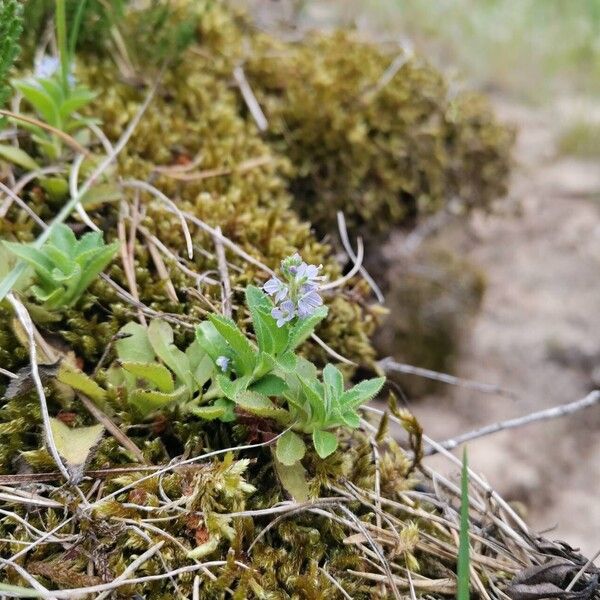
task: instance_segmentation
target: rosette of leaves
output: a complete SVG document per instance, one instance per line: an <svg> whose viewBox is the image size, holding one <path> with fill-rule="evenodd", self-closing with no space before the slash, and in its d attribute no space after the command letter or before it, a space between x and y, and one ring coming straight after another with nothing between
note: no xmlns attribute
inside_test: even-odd
<svg viewBox="0 0 600 600"><path fill-rule="evenodd" d="M246 291L246 302L251 314L257 345L252 344L232 320L219 315L211 315L198 329L198 341L214 361L225 356L231 366L216 377L220 390L231 407L262 418L274 420L281 428L289 429L277 441L277 458L283 465L292 466L303 458L306 450L303 435L310 434L316 452L323 459L334 452L339 444L334 430L341 427L356 428L360 421L357 410L361 404L368 401L378 393L384 382L384 378L363 381L349 390L344 389L343 374L330 363L324 368L322 382L318 377L317 369L313 364L293 352L310 335L316 326L327 314L327 307L318 308L311 316L304 319L297 318L279 328L271 314L273 303L259 288L249 286Z"/></svg>
<svg viewBox="0 0 600 600"><path fill-rule="evenodd" d="M36 245L3 241L4 245L10 252L33 268L35 283L27 289L49 311L73 306L92 282L104 269L115 255L119 245L117 241L106 245L100 232L89 232L77 239L71 228L63 224L56 224L47 241L38 249Z"/></svg>
<svg viewBox="0 0 600 600"><path fill-rule="evenodd" d="M223 417L226 409L220 406L202 407L196 406L215 397L216 384L204 391L204 386L213 378L214 362L195 339L183 352L174 343L174 335L171 327L165 320L155 319L147 327L133 322L128 323L119 332L120 339L115 344L118 358L117 363L108 371L108 381L113 385L125 389L128 401L142 417L144 417L175 404L185 404L195 400L188 407L206 419Z"/></svg>

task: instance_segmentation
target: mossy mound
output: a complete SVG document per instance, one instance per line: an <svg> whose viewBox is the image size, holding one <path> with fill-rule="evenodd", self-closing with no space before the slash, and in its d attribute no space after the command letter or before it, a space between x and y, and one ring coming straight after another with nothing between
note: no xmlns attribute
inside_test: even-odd
<svg viewBox="0 0 600 600"><path fill-rule="evenodd" d="M398 226L412 223L417 216L431 214L445 207L450 200L458 199L465 210L476 208L488 209L494 200L506 195L513 134L509 129L497 122L486 100L473 93L451 94L442 74L419 59L405 56L396 48L386 49L359 39L349 31L332 34L314 34L295 44L280 42L268 36L256 36L246 64L248 77L269 121L268 135L273 145L292 160L293 168L292 189L299 211L326 232L335 228L337 210L343 211L351 227L371 233L381 233Z"/></svg>

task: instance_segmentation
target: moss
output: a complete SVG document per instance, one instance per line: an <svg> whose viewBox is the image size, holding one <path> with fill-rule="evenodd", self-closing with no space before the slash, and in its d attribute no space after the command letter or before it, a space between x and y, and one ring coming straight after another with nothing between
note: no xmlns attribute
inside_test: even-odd
<svg viewBox="0 0 600 600"><path fill-rule="evenodd" d="M442 74L419 59L408 58L389 82L383 76L398 57L398 49L389 50L359 39L352 33L341 31L334 34L314 34L296 44L281 42L267 36L256 36L246 67L250 82L269 120L269 136L272 144L290 158L294 167L292 189L300 212L324 231L335 229L336 210L343 210L351 226L373 233L386 232L392 227L411 223L417 215L432 213L444 207L450 199L458 197L466 208L489 208L492 202L506 193L513 135L509 129L499 124L483 97L472 94L451 95Z"/></svg>

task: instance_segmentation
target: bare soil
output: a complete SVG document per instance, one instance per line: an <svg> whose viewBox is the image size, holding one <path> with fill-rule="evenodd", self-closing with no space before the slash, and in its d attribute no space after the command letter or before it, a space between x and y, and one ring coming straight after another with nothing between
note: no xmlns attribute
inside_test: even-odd
<svg viewBox="0 0 600 600"><path fill-rule="evenodd" d="M439 440L491 423L581 398L600 383L600 162L587 162L559 156L555 148L558 134L566 115L559 109L527 108L498 101L499 116L518 127L516 166L508 205L516 213L475 218L470 234L442 233L442 242L468 256L487 276L487 289L481 312L468 334L458 364L458 375L501 385L519 393L516 401L453 387L448 393L415 402L412 408L430 435ZM508 431L469 444L471 465L508 499L523 502L530 524L551 539L562 539L589 556L600 548L600 406L570 417Z"/></svg>

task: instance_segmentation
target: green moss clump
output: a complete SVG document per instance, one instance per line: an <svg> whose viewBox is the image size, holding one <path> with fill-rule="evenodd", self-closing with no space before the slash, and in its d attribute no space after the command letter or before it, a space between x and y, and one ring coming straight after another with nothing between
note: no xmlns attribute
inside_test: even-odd
<svg viewBox="0 0 600 600"><path fill-rule="evenodd" d="M506 193L513 133L497 122L483 98L469 93L451 97L443 76L432 67L415 58L408 58L389 81L383 76L398 57L398 49L388 51L380 46L359 40L352 33L339 32L334 34L314 34L296 44L280 42L268 36L256 36L246 66L248 78L268 118L270 142L291 160L294 167L292 189L300 212L324 231L335 229L336 211L343 210L351 226L375 233L384 232L395 226L409 224L418 215L432 213L444 207L451 198L458 197L467 208L488 208L492 201Z"/></svg>

